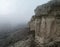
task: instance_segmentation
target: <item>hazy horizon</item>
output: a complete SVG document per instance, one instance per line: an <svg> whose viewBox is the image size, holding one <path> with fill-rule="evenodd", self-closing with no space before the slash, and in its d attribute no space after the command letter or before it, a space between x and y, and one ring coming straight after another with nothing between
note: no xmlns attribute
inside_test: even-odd
<svg viewBox="0 0 60 47"><path fill-rule="evenodd" d="M0 0L0 22L1 24L6 22L9 23L14 24L23 23L27 23L30 19L32 16L33 14L34 16L34 10L37 6L48 2L50 0Z"/></svg>

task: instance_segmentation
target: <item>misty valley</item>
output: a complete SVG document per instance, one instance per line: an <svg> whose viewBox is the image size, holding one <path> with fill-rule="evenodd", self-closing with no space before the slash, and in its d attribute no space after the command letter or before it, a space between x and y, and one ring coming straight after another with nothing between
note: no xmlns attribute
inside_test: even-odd
<svg viewBox="0 0 60 47"><path fill-rule="evenodd" d="M28 35L29 30L28 29L26 24L22 24L14 26L11 26L11 25L7 23L7 24L0 25L0 47L5 47L6 45L6 47L10 44L23 39L26 35Z"/></svg>
<svg viewBox="0 0 60 47"><path fill-rule="evenodd" d="M40 1L36 0L0 0L0 47L60 47L60 0L38 0Z"/></svg>

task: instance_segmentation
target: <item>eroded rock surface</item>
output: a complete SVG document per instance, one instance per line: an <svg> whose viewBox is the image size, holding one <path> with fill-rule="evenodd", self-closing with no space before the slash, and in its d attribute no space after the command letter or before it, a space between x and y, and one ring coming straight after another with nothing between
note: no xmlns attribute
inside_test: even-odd
<svg viewBox="0 0 60 47"><path fill-rule="evenodd" d="M7 47L60 47L60 0L51 0L51 1L45 4L38 6L35 10L35 14L36 15L32 16L30 23L29 21L29 25L30 33L31 33L28 38L28 39L20 41L17 42L12 45L12 44ZM31 35L33 36L30 36Z"/></svg>
<svg viewBox="0 0 60 47"><path fill-rule="evenodd" d="M35 14L32 18L29 25L30 25L30 29L31 31L35 31L35 37L36 47L60 47L60 0L51 0L51 1L45 4L38 6L35 10Z"/></svg>

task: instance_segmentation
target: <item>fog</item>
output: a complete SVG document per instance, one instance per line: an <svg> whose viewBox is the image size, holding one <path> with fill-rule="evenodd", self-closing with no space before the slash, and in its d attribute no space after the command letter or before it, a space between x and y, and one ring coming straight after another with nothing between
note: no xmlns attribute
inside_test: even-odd
<svg viewBox="0 0 60 47"><path fill-rule="evenodd" d="M48 2L50 0L0 0L0 24L8 23L14 25L14 24L18 24L27 23L30 19L32 16L33 14L34 16L34 10L37 6Z"/></svg>
<svg viewBox="0 0 60 47"><path fill-rule="evenodd" d="M32 36L30 32L30 30L27 23L29 22L31 18L34 14L34 9L39 5L41 5L48 2L50 0L0 0L0 47L8 47L8 45L16 43L17 44L16 42L23 40L25 41L25 39L27 39L30 41L30 39L29 40L30 37L31 36ZM24 42L23 44L25 45ZM29 36L29 39L28 37ZM22 44L22 43L21 42L21 44ZM29 42L29 43L30 43L30 42Z"/></svg>

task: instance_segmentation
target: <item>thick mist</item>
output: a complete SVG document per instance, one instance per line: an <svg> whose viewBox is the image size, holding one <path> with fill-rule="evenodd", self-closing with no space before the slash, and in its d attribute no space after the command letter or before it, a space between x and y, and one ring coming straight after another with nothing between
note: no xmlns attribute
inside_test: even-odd
<svg viewBox="0 0 60 47"><path fill-rule="evenodd" d="M23 39L27 37L26 36L30 35L28 34L29 30L28 26L27 25L29 24L27 24L30 20L32 16L33 14L34 16L34 10L37 6L48 2L50 0L0 0L0 47L7 47L8 45L13 44L18 41Z"/></svg>
<svg viewBox="0 0 60 47"><path fill-rule="evenodd" d="M36 7L37 6L45 3L49 1L50 0L0 0L0 24L2 24L6 23L4 24L8 23L14 25L18 24L27 23L30 19L33 14L34 16L34 10Z"/></svg>

